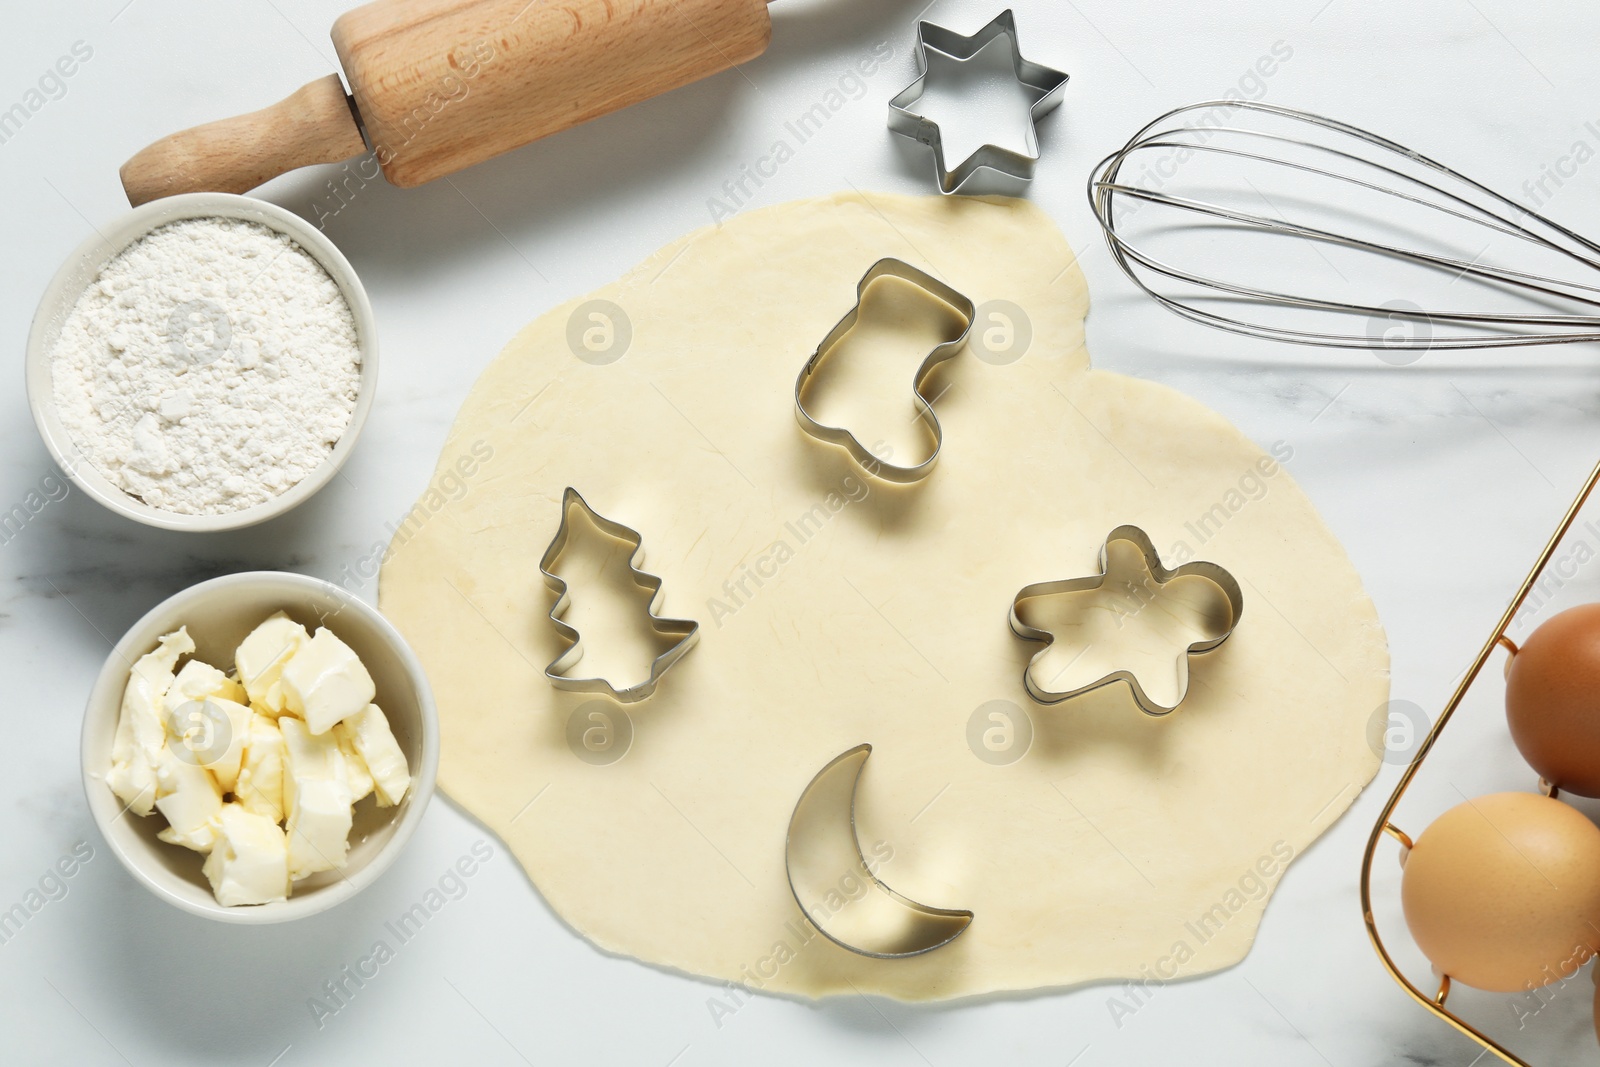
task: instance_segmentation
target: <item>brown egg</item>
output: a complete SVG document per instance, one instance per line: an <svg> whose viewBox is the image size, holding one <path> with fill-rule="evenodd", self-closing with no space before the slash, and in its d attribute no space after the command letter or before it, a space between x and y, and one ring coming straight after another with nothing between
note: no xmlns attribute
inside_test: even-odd
<svg viewBox="0 0 1600 1067"><path fill-rule="evenodd" d="M1517 992L1544 985L1575 970L1600 948L1600 829L1581 813L1561 801L1529 793L1499 793L1478 798L1446 811L1416 841L1403 869L1402 900L1406 921L1419 947L1439 971L1458 982L1493 992Z"/></svg>
<svg viewBox="0 0 1600 1067"><path fill-rule="evenodd" d="M1506 704L1510 732L1523 757L1543 778L1565 790L1587 797L1600 797L1600 604L1588 604L1561 612L1536 629L1513 658L1507 675Z"/></svg>

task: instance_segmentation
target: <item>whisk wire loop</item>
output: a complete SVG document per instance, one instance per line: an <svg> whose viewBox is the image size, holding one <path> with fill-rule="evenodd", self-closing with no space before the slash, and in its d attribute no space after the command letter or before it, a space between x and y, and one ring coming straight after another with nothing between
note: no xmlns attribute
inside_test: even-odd
<svg viewBox="0 0 1600 1067"><path fill-rule="evenodd" d="M1087 196L1116 264L1136 285L1170 311L1204 326L1287 343L1345 348L1416 349L1497 348L1600 340L1600 287L1600 245L1435 160L1371 131L1325 116L1258 101L1210 101L1177 108L1153 120L1092 170ZM1293 238L1424 268L1451 284L1468 278L1482 290L1543 306L1533 309L1426 309L1408 300L1381 302L1290 293L1221 276L1200 264L1182 263L1149 247L1160 234L1132 235L1130 221L1142 205L1155 205L1192 233L1203 228ZM1293 179L1295 198L1321 179L1403 209L1420 209L1430 241L1451 225L1464 223L1488 236L1480 251L1432 251L1393 235L1401 225L1354 212L1378 237L1290 219L1245 172L1225 175L1223 193L1258 199L1277 217L1223 202L1227 197L1165 188L1178 167L1156 168L1162 181L1151 187L1123 177L1137 156L1165 152L1180 165L1196 155ZM1584 278L1559 277L1494 260L1488 253L1497 237L1512 238L1535 253L1585 268ZM1320 328L1292 316L1313 313L1364 317L1368 328L1359 334ZM1290 124L1293 134L1229 123L1257 116ZM1394 322L1422 323L1428 327L1395 334L1373 326ZM1280 323L1242 309L1291 315ZM1230 113L1228 123L1210 121L1221 109Z"/></svg>

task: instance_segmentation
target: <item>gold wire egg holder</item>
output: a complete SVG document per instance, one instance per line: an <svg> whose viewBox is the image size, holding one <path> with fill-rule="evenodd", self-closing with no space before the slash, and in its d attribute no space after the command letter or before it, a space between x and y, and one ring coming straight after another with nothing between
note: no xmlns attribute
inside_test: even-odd
<svg viewBox="0 0 1600 1067"><path fill-rule="evenodd" d="M1449 975L1442 976L1435 991L1430 994L1409 979L1392 958L1377 927L1372 908L1371 880L1376 850L1386 835L1393 838L1405 849L1412 847L1412 838L1392 822L1392 816L1433 747L1497 646L1515 655L1517 646L1506 633L1600 481L1600 464L1596 464L1501 617L1495 629L1476 656L1391 793L1372 830L1363 855L1360 889L1363 918L1368 935L1383 965L1393 979L1419 1004L1505 1063L1518 1067L1534 1067L1449 1009L1447 1002L1451 987ZM1541 781L1546 792L1553 796L1556 791Z"/></svg>

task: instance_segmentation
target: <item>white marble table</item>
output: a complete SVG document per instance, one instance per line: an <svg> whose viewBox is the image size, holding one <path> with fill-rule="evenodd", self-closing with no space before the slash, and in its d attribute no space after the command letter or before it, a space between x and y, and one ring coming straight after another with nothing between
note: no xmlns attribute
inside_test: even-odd
<svg viewBox="0 0 1600 1067"><path fill-rule="evenodd" d="M719 1024L709 1004L719 988L599 953L564 927L501 850L336 1013L319 1021L307 1005L486 833L441 797L397 867L353 904L289 928L233 929L191 918L153 899L123 872L91 828L78 777L80 708L111 640L158 599L206 576L252 567L288 568L338 580L370 553L423 487L452 416L477 373L517 329L546 308L613 278L664 241L710 221L711 200L879 41L893 47L887 64L745 200L758 205L845 188L926 191L927 157L884 131L884 101L911 79L914 1L780 0L772 52L745 67L431 186L407 192L368 183L326 226L366 280L382 327L384 366L380 402L344 478L288 519L238 534L196 539L134 527L72 492L0 543L0 661L8 681L0 788L7 829L0 865L0 908L21 900L57 860L85 841L94 855L0 950L0 1058L9 1063L197 1063L625 1062L649 1065L766 1062L1129 1064L1471 1064L1478 1051L1411 1004L1383 973L1362 932L1355 886L1361 843L1399 768L1388 766L1350 812L1288 871L1246 962L1218 976L1159 987L1133 1015L1113 1012L1109 987L938 1009L854 999L811 1005L757 996ZM1433 710L1440 705L1597 452L1600 378L1587 353L1458 359L1432 355L1410 369L1247 342L1182 324L1136 296L1100 247L1081 189L1088 166L1159 111L1236 88L1376 126L1513 191L1588 138L1600 96L1592 51L1600 16L1589 3L1246 1L1229 4L1016 0L1026 52L1072 71L1065 107L1044 128L1046 155L1033 191L1080 248L1095 300L1088 336L1096 365L1165 382L1205 400L1261 443L1290 442L1290 469L1346 544L1386 622L1394 653L1394 696ZM61 259L99 223L125 209L115 169L138 146L177 127L257 107L334 67L326 29L342 4L292 0L87 0L10 7L0 43L0 110L20 101L27 115L0 142L0 300L14 358L0 453L0 511L54 474L27 416L19 356L33 304ZM1492 701L1461 722L1440 792L1525 787ZM1592 1059L1587 975L1563 988L1515 1040L1540 1064ZM1544 206L1579 229L1600 233L1600 168L1579 169ZM334 173L310 171L273 182L263 195L314 218ZM995 13L976 0L939 0L929 17L970 32ZM93 55L37 99L28 90L81 40ZM1385 860L1379 917L1398 932L1392 861ZM1249 72L1280 41L1293 53L1265 80ZM1463 999L1470 1010L1509 1019L1509 997Z"/></svg>

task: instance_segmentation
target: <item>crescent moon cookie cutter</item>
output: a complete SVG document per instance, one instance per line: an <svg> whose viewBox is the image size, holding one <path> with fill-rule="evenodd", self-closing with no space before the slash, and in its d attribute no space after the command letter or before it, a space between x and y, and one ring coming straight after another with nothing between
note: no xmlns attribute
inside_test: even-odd
<svg viewBox="0 0 1600 1067"><path fill-rule="evenodd" d="M642 535L633 528L597 513L573 487L566 487L562 500L560 526L540 561L540 572L557 598L547 615L558 632L571 645L545 668L544 675L554 687L567 691L602 694L622 704L638 703L652 695L666 672L689 652L699 638L698 621L668 618L656 614L664 598L662 578L640 569L644 553ZM572 677L566 673L581 660L584 650L580 632L561 617L570 605L570 586L553 570L569 544L572 532L571 516L574 509L580 509L604 535L634 547L627 564L635 586L651 594L647 612L652 632L673 639L671 644L653 660L647 680L620 690L603 677Z"/></svg>
<svg viewBox="0 0 1600 1067"><path fill-rule="evenodd" d="M786 838L785 867L792 894L804 917L830 941L856 954L879 959L897 959L921 955L947 945L965 931L975 917L972 911L935 908L918 903L889 888L876 874L861 848L854 814L858 780L873 746L863 743L834 758L817 773L801 795L792 814Z"/></svg>
<svg viewBox="0 0 1600 1067"><path fill-rule="evenodd" d="M857 283L856 303L823 340L798 374L794 391L795 415L804 431L816 439L843 447L866 473L894 483L907 484L925 478L934 468L943 445L943 430L923 387L936 366L955 357L965 346L977 313L972 300L924 271L895 258L884 258L876 262ZM918 418L928 426L933 438L933 449L926 459L914 465L897 465L873 453L851 430L819 422L805 405L808 386L839 344L858 324L866 292L876 280L886 277L898 278L920 288L955 311L966 322L959 335L936 346L922 362L912 380L912 390Z"/></svg>
<svg viewBox="0 0 1600 1067"><path fill-rule="evenodd" d="M1020 639L1044 644L1023 669L1023 682L1031 698L1039 704L1054 705L1118 682L1126 682L1139 709L1147 715L1160 718L1177 710L1186 696L1189 682L1188 661L1191 656L1207 653L1221 646L1237 627L1243 612L1243 596L1239 584L1229 572L1215 563L1195 561L1168 570L1148 535L1136 525L1121 525L1109 533L1099 553L1100 574L1085 577L1036 583L1023 587L1013 599L1009 615L1010 628ZM1057 638L1050 631L1032 626L1022 618L1027 601L1100 589L1112 580L1111 546L1119 541L1135 546L1154 586L1151 597L1172 580L1191 576L1202 578L1215 587L1217 607L1226 609L1227 622L1217 633L1188 644L1177 657L1178 700L1170 706L1151 699L1132 670L1115 670L1085 685L1068 690L1055 690L1037 677L1037 667Z"/></svg>
<svg viewBox="0 0 1600 1067"><path fill-rule="evenodd" d="M946 195L957 193L978 171L993 170L1020 182L1030 182L1040 155L1036 121L1060 105L1069 74L1022 57L1014 14L1008 8L977 33L967 36L925 21L919 21L916 54L918 79L888 102L888 127L892 132L932 147L940 192ZM926 91L929 74L928 51L934 51L961 64L970 61L986 46L1001 36L1009 40L1012 64L1017 83L1036 95L1026 133L1026 151L1019 152L991 144L981 145L972 155L952 169L948 169L940 129L937 123L914 109Z"/></svg>

